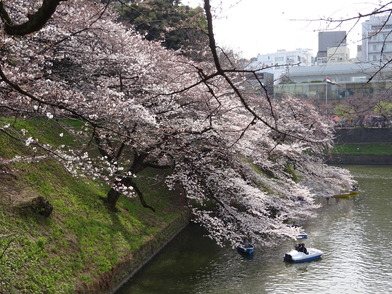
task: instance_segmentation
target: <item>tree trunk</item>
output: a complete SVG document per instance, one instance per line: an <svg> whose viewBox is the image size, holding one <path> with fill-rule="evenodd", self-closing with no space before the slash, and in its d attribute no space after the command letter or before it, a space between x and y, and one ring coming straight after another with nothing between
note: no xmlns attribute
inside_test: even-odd
<svg viewBox="0 0 392 294"><path fill-rule="evenodd" d="M109 208L114 211L116 210L116 204L121 194L121 193L112 188L111 188L108 193L106 198L104 198L104 202L107 204L108 208Z"/></svg>
<svg viewBox="0 0 392 294"><path fill-rule="evenodd" d="M132 179L127 177L122 179L121 183L126 185L127 187L132 186L141 203L143 207L148 208L155 212L155 209L151 206L147 204L145 200L142 192L138 187L132 180ZM116 204L121 194L121 193L117 191L113 188L111 188L108 193L106 198L104 198L104 201L111 210L116 211Z"/></svg>
<svg viewBox="0 0 392 294"><path fill-rule="evenodd" d="M121 179L121 182L115 182L114 185L119 183L128 187L132 186L141 203L143 207L148 208L155 212L155 209L151 206L147 204L145 200L142 192L137 185L133 180L132 177L126 176ZM139 154L135 154L134 160L130 169L129 170L134 174L138 173L149 165L145 163L145 159L148 157L148 153L143 153ZM121 193L112 188L108 192L107 196L104 200L109 208L115 211L116 209L116 204L121 194ZM101 153L102 155L102 150Z"/></svg>

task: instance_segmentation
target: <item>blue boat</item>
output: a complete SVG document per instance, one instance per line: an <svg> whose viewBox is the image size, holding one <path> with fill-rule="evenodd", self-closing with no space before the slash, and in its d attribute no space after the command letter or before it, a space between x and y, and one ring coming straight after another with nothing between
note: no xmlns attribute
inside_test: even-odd
<svg viewBox="0 0 392 294"><path fill-rule="evenodd" d="M301 232L295 237L298 239L307 239L308 237L307 233L305 233L305 232L301 230ZM298 225L294 225L295 224L291 225L288 225L288 227L291 227L300 228L302 227Z"/></svg>
<svg viewBox="0 0 392 294"><path fill-rule="evenodd" d="M249 255L253 254L254 250L254 246L251 243L244 241L237 246L237 251L242 254L246 254Z"/></svg>
<svg viewBox="0 0 392 294"><path fill-rule="evenodd" d="M303 232L304 233L301 233L297 235L297 239L307 239L308 235L307 234Z"/></svg>

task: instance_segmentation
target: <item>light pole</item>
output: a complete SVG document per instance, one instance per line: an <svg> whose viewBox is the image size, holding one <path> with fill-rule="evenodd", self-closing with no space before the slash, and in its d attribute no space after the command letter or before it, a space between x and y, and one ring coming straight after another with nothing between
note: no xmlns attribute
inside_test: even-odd
<svg viewBox="0 0 392 294"><path fill-rule="evenodd" d="M336 82L328 77L326 77L325 80L325 98L326 110L326 114L328 114L327 108L328 98L328 84L332 84L330 85L336 84Z"/></svg>
<svg viewBox="0 0 392 294"><path fill-rule="evenodd" d="M328 88L328 83L326 79L325 82L325 103L327 107L328 97L328 90L327 92Z"/></svg>

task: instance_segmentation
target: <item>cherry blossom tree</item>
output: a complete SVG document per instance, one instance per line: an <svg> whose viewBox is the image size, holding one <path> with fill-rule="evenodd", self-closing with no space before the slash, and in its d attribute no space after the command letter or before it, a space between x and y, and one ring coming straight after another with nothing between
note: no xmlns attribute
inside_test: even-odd
<svg viewBox="0 0 392 294"><path fill-rule="evenodd" d="M11 56L15 60L25 60L18 65L22 70L34 62L40 67L39 76L34 78L34 85L24 85L35 89L23 90L3 73L3 79L16 90L15 95L26 94L33 103L30 113L47 114L51 119L53 115L64 118L67 114L87 122L85 135L91 135L104 160L108 163L107 170L101 172L89 163L92 159L84 154L71 158L57 151L66 166L72 171L74 161L85 161L84 172L115 183L108 195L109 203L113 208L121 192L125 193L129 186L137 189L140 198L141 192L132 181L132 175L150 165L159 166L157 156L162 158L171 156L165 155L165 146L172 142L182 131L177 128L183 128L181 119L174 123L173 116L181 117L183 111L195 102L190 92L185 102L183 96L165 93L178 91L189 77L198 78L192 64L183 58L164 49L157 43L143 41L141 37L120 24L107 21L116 17L113 13L102 14L104 7L90 7L86 4L79 16L80 22L74 27L69 26L75 16L65 12L73 9L73 5L67 4L57 10L61 17L55 24L49 24L37 33L34 40L28 39L16 42L9 40L9 52L16 52L20 56ZM26 46L37 48L37 52L29 52L16 49L24 41ZM117 163L124 151L133 153L121 164ZM14 109L27 109L14 104L18 100L12 100L8 105ZM38 92L34 93L38 83L42 83ZM126 172L124 177L119 176L120 169ZM196 123L198 117L194 115L192 120ZM34 60L40 54L41 60ZM29 145L35 141L30 138ZM18 69L12 65L13 71ZM43 100L41 92L46 96ZM172 166L166 162L164 166ZM183 79L177 79L180 74ZM44 48L39 44L46 44ZM176 67L175 71L169 70Z"/></svg>
<svg viewBox="0 0 392 294"><path fill-rule="evenodd" d="M170 168L174 171L166 180L170 188L179 185L184 189L195 220L208 229L210 236L220 244L227 242L234 246L247 237L258 243L273 244L281 238L295 237L299 230L286 225L312 216L317 205L315 197L319 195L327 196L350 187L355 182L346 170L323 164L323 153L333 145L333 126L317 113L313 107L293 97L276 100L270 98L267 91L256 91L250 87L247 78L253 74L262 90L263 85L254 71L239 70L227 54L216 46L213 31L211 2L206 0L204 7L208 24L209 45L213 62L197 62L161 47L159 43L146 41L134 31L115 21L119 17L109 6L86 0L64 1L29 1L2 2L1 50L3 54L0 65L0 109L3 117L30 118L36 116L57 121L82 142L77 146L52 146L41 142L23 130L18 132L9 121L0 126L0 131L24 142L33 148L39 147L63 164L74 175L101 179L111 186L106 202L114 209L120 194L139 197L144 206L153 209L143 198L142 191L134 182L134 177L146 167ZM7 31L6 24L24 24L39 13L47 2L55 3L55 10L47 12L42 24L24 34L15 35ZM81 121L80 127L71 129L71 124L63 123L65 119Z"/></svg>

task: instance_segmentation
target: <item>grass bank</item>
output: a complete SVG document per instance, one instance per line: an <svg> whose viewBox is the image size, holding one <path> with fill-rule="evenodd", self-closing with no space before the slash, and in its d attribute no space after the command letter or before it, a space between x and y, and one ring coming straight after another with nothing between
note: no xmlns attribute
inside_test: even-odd
<svg viewBox="0 0 392 294"><path fill-rule="evenodd" d="M165 173L151 169L146 171L138 177L139 185L145 193L146 202L155 208L156 212L144 208L137 199L120 198L118 205L118 212L112 212L104 206L101 198L105 196L109 188L101 183L73 178L56 162L51 159L45 159L38 162L21 162L5 163L5 159L10 159L16 156L29 156L29 151L24 145L0 132L0 293L81 293L92 285L102 284L99 279L114 273L117 266L133 260L134 253L151 241L170 224L186 213L183 201L174 193L166 189L162 183ZM33 136L40 137L40 142L49 142L62 145L75 139L67 133L60 138L58 134L63 132L58 125L45 121L17 121L18 127L27 129ZM29 207L21 207L15 204L38 195L43 196L54 207L50 217L45 218Z"/></svg>
<svg viewBox="0 0 392 294"><path fill-rule="evenodd" d="M333 150L333 154L346 155L388 155L392 154L392 143L386 142L382 142L384 143L363 143L349 144L345 144L335 145L334 149Z"/></svg>

